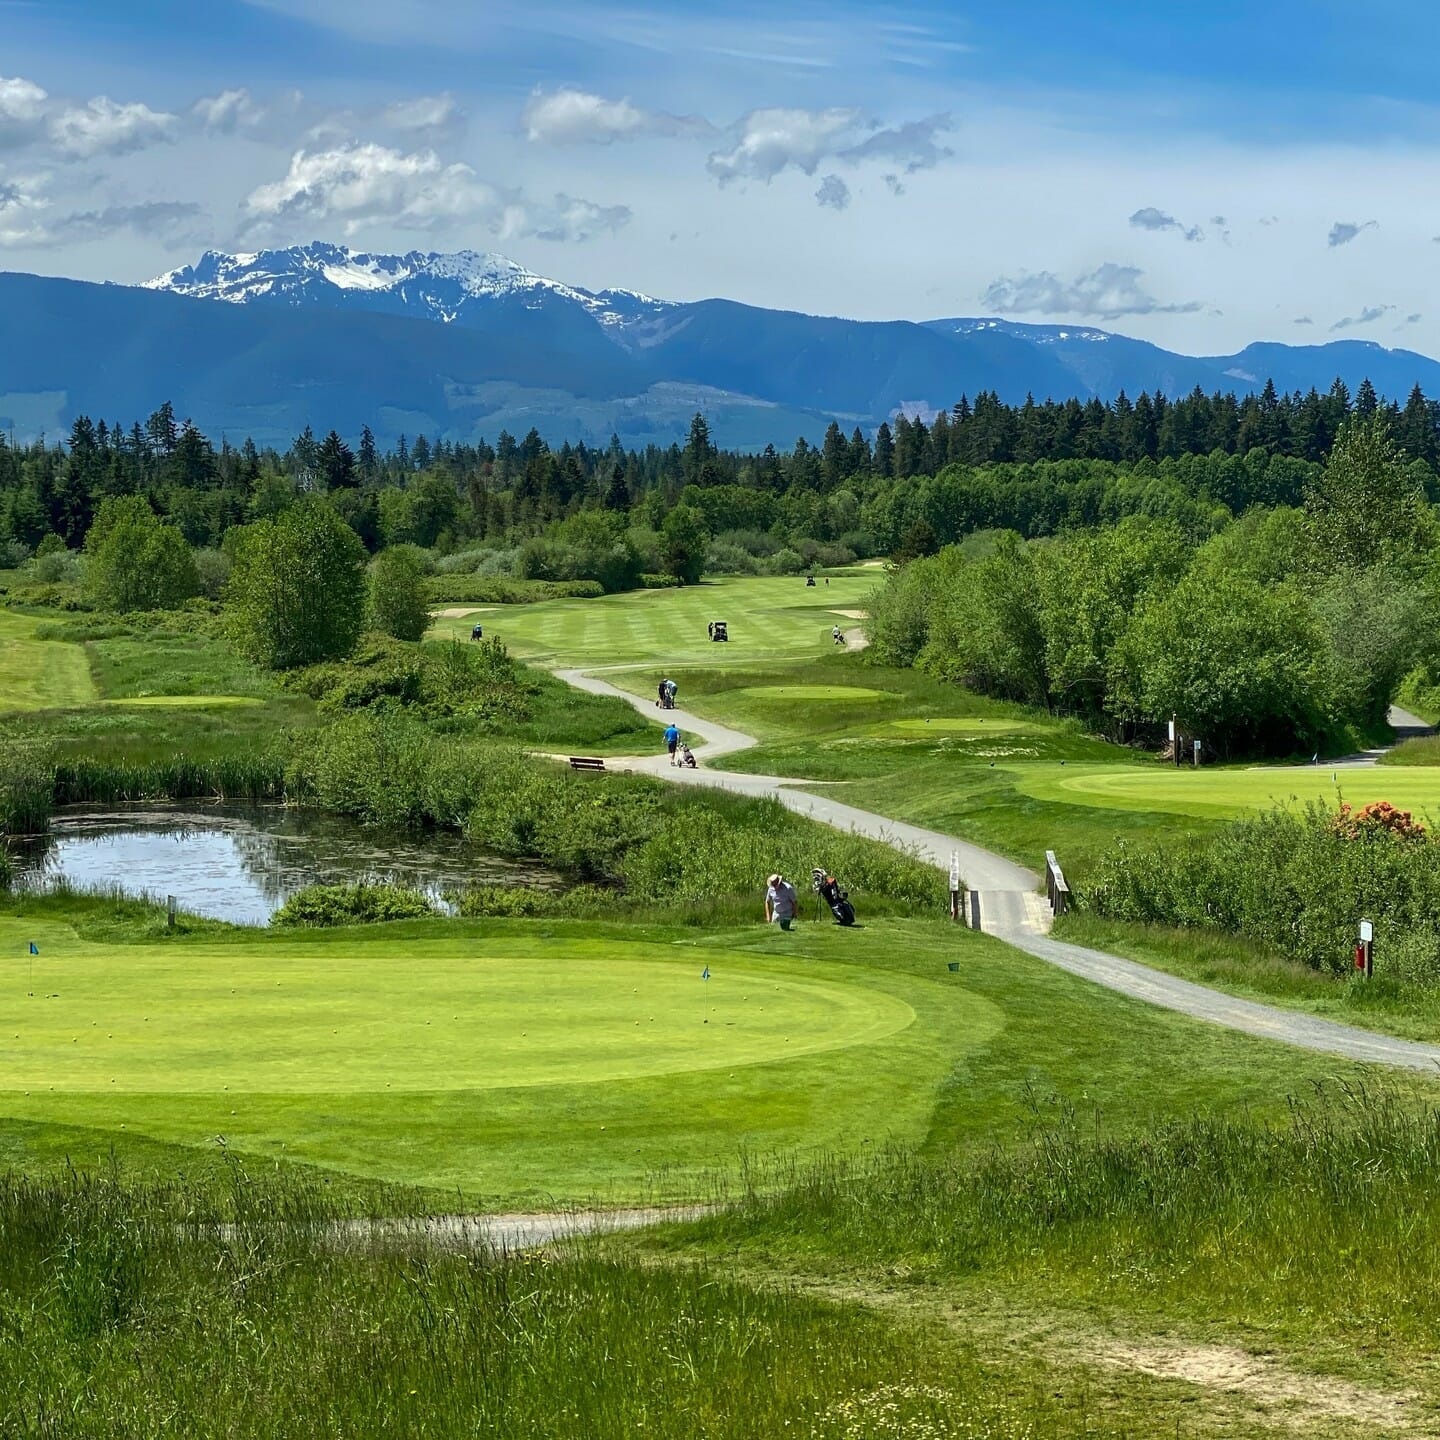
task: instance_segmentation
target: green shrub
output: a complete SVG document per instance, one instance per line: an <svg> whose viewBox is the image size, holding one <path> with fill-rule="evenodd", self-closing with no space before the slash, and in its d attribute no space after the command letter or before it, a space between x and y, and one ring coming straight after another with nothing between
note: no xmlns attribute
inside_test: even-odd
<svg viewBox="0 0 1440 1440"><path fill-rule="evenodd" d="M370 627L404 641L419 641L428 629L430 618L425 589L425 569L414 546L394 546L378 554L370 563L367 578L367 614Z"/></svg>
<svg viewBox="0 0 1440 1440"><path fill-rule="evenodd" d="M1415 980L1440 984L1440 842L1408 820L1373 806L1355 814L1346 806L1336 813L1315 802L1302 812L1283 810L1235 822L1209 841L1155 848L1120 843L1104 855L1077 898L1081 906L1109 919L1178 926L1196 926L1243 934L1317 970L1339 976L1350 970L1359 919L1372 919L1381 951Z"/></svg>
<svg viewBox="0 0 1440 1440"><path fill-rule="evenodd" d="M105 497L86 538L85 584L90 596L103 608L120 612L169 609L201 592L201 581L193 553L180 528L163 522L143 495Z"/></svg>
<svg viewBox="0 0 1440 1440"><path fill-rule="evenodd" d="M547 890L536 887L489 885L473 887L450 897L460 918L479 918L591 917L620 909L622 897L614 890L583 884L564 890Z"/></svg>
<svg viewBox="0 0 1440 1440"><path fill-rule="evenodd" d="M422 892L393 885L361 882L349 885L312 885L296 893L273 915L271 924L282 927L325 927L375 923L431 916L436 913L434 904Z"/></svg>
<svg viewBox="0 0 1440 1440"><path fill-rule="evenodd" d="M642 573L639 578L640 588L648 590L657 590L683 587L684 581L679 577L671 574L655 573Z"/></svg>
<svg viewBox="0 0 1440 1440"><path fill-rule="evenodd" d="M480 575L442 574L426 579L426 592L431 605L482 604L521 604L568 598L597 598L605 593L603 587L597 581L583 580L560 581L512 579Z"/></svg>

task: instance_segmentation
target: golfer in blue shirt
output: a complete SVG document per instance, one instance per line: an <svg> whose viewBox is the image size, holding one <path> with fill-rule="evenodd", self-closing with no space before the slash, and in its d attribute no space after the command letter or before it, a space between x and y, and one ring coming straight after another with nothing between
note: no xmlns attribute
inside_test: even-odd
<svg viewBox="0 0 1440 1440"><path fill-rule="evenodd" d="M665 729L664 736L671 764L676 766L680 763L677 757L677 751L680 741L680 730L672 723Z"/></svg>

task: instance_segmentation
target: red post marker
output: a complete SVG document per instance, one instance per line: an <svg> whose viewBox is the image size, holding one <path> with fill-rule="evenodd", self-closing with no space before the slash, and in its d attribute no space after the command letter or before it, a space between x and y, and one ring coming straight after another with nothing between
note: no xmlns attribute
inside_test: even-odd
<svg viewBox="0 0 1440 1440"><path fill-rule="evenodd" d="M1363 972L1365 968L1365 948L1363 942L1355 947L1355 970Z"/></svg>

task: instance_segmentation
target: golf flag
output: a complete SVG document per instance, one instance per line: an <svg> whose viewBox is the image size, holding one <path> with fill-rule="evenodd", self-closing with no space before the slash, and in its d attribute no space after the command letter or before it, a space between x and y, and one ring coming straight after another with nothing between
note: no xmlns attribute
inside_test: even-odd
<svg viewBox="0 0 1440 1440"><path fill-rule="evenodd" d="M702 979L707 981L710 977L710 972L707 963L702 973Z"/></svg>
<svg viewBox="0 0 1440 1440"><path fill-rule="evenodd" d="M29 944L29 954L33 956L39 954L38 948L32 940Z"/></svg>

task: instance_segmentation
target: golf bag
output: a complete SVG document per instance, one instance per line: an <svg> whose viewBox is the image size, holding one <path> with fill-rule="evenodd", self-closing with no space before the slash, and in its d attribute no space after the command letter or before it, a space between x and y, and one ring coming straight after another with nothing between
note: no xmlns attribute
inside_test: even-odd
<svg viewBox="0 0 1440 1440"><path fill-rule="evenodd" d="M697 762L688 744L682 741L680 745L680 755L681 763L684 768L694 769L698 768Z"/></svg>
<svg viewBox="0 0 1440 1440"><path fill-rule="evenodd" d="M837 923L843 926L852 926L856 918L854 909L848 898L848 893L840 889L835 878L822 869L814 868L812 872L814 892L828 905Z"/></svg>

